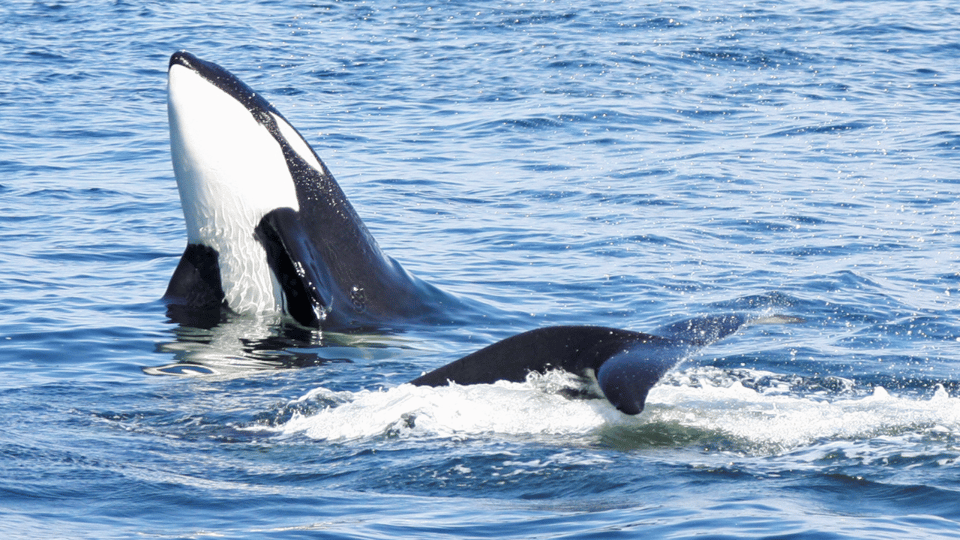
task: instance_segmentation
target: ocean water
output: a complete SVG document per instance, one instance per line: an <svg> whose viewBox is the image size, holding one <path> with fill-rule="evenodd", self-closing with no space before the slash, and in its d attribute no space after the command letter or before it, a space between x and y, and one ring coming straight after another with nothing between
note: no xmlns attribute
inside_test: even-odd
<svg viewBox="0 0 960 540"><path fill-rule="evenodd" d="M7 538L622 538L959 538L960 516L960 9L946 1L683 2L28 2L15 0L0 7L0 536ZM160 299L186 243L183 219L170 161L166 105L166 60L180 48L222 65L262 93L301 131L328 165L383 249L417 277L488 306L477 323L382 334L334 334L262 317L233 317L210 329L172 323ZM438 388L413 388L404 382L506 336L551 324L592 324L644 331L692 316L734 311L802 317L805 324L750 327L686 360L655 387L641 416L623 416L605 401L568 398L572 378L555 372L520 383Z"/></svg>

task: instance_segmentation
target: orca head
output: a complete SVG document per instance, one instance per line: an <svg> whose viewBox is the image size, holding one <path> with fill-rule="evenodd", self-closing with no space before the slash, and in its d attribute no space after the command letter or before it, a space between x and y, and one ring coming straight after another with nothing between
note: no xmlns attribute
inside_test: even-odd
<svg viewBox="0 0 960 540"><path fill-rule="evenodd" d="M221 67L182 51L171 55L168 74L168 109L172 158L185 219L189 245L201 245L217 253L225 304L238 313L251 313L281 310L284 302L283 293L268 265L264 248L253 233L265 215L278 208L301 209L289 163L292 157L322 173L326 169L307 143L274 107L240 80Z"/></svg>

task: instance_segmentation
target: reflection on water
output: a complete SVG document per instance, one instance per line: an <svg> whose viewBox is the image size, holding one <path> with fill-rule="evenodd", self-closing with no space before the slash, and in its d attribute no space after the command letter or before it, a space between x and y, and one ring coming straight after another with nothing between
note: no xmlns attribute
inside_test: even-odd
<svg viewBox="0 0 960 540"><path fill-rule="evenodd" d="M173 355L173 362L160 366L143 367L143 372L152 375L203 376L240 375L249 371L300 368L338 362L347 363L378 356L376 351L403 347L405 340L401 336L366 333L348 334L307 328L276 315L253 317L223 313L220 323L206 327L179 325L174 331L174 340L157 344L157 352Z"/></svg>

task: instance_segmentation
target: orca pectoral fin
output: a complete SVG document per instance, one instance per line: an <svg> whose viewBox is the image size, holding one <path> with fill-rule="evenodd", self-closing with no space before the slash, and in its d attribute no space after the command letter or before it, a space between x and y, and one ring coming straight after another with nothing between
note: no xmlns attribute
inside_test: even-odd
<svg viewBox="0 0 960 540"><path fill-rule="evenodd" d="M310 242L310 233L301 221L299 213L291 208L278 208L268 213L262 218L255 231L255 236L265 249L269 266L284 292L287 312L300 323L306 326L316 326L323 321L331 302L329 285L331 280L327 266Z"/></svg>
<svg viewBox="0 0 960 540"><path fill-rule="evenodd" d="M596 371L596 377L603 394L618 410L630 415L636 415L643 411L648 392L663 376L668 371L687 357L693 349L680 343L640 342L611 356Z"/></svg>
<svg viewBox="0 0 960 540"><path fill-rule="evenodd" d="M169 283L163 298L168 304L180 306L193 310L219 309L225 296L222 284L219 265L219 255L217 251L210 247L198 244L188 244Z"/></svg>

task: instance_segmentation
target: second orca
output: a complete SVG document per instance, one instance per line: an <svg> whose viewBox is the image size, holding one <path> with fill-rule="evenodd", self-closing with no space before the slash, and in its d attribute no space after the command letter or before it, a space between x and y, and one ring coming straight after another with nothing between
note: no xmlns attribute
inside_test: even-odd
<svg viewBox="0 0 960 540"><path fill-rule="evenodd" d="M543 373L557 369L595 379L604 395L617 409L626 414L636 415L643 411L648 392L668 371L700 349L721 339L750 324L773 324L802 322L798 318L780 315L753 318L743 314L728 314L689 319L658 329L654 335L611 328L584 326L555 326L528 331L500 341L411 381L412 385L427 386L489 384L500 380L522 382L533 372Z"/></svg>

